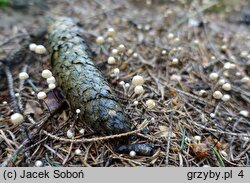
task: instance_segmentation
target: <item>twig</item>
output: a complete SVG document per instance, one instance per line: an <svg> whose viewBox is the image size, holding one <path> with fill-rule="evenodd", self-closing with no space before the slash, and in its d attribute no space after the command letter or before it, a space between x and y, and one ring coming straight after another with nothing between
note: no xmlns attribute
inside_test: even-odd
<svg viewBox="0 0 250 183"><path fill-rule="evenodd" d="M18 106L17 101L15 95L14 86L13 79L9 66L5 66L4 68L8 83L9 93L11 98L11 102L12 108L13 109L15 113L19 113L20 112Z"/></svg>
<svg viewBox="0 0 250 183"><path fill-rule="evenodd" d="M189 120L187 120L193 123L195 125L208 131L210 131L219 133L233 136L242 137L250 137L250 134L244 133L240 133L228 132L224 131L211 128L205 126L197 123L193 121Z"/></svg>
<svg viewBox="0 0 250 183"><path fill-rule="evenodd" d="M69 157L71 153L73 145L73 143L71 143L70 146L68 153L64 160L62 164L65 165L68 160Z"/></svg>
<svg viewBox="0 0 250 183"><path fill-rule="evenodd" d="M54 154L62 160L64 159L61 155L49 146L47 144L43 144L43 146Z"/></svg>
<svg viewBox="0 0 250 183"><path fill-rule="evenodd" d="M211 128L209 128L203 125L197 123L191 119L192 120L187 119L187 120L195 125L208 131L218 132L218 133L230 135L234 136L243 137L250 137L250 134L246 133L240 133L228 132L224 131ZM191 104L187 103L186 104L188 105L192 107L193 107ZM201 112L200 110L197 112ZM198 110L197 108L196 110Z"/></svg>
<svg viewBox="0 0 250 183"><path fill-rule="evenodd" d="M168 83L162 79L163 81L163 82L159 80L161 79L156 78L149 70L148 72L153 79L155 80L156 84L160 83L161 85L176 91L181 94L185 95L191 98L193 98L204 103L208 104L212 106L214 106L213 104L207 101L204 101L206 100L200 98L196 96L181 90L171 86L165 83Z"/></svg>
<svg viewBox="0 0 250 183"><path fill-rule="evenodd" d="M247 148L245 148L245 150L240 153L235 159L236 160L240 160L241 157L250 150L250 146L249 144Z"/></svg>
<svg viewBox="0 0 250 183"><path fill-rule="evenodd" d="M12 161L23 149L30 141L33 137L34 139L34 135L37 134L39 127L47 121L51 116L49 116L51 115L47 116L43 119L39 121L34 124L32 124L30 128L36 126L37 128L30 134L30 138L25 139L22 143L15 151L11 156L7 156L9 157L1 164L2 167L6 167L10 161Z"/></svg>
<svg viewBox="0 0 250 183"><path fill-rule="evenodd" d="M25 80L19 80L19 96L17 97L18 101L18 105L20 110L21 110L23 113L24 109L22 101L22 92L24 85ZM22 72L27 72L27 65L25 64L22 69Z"/></svg>
<svg viewBox="0 0 250 183"><path fill-rule="evenodd" d="M42 134L43 133L53 139L65 142L66 143L81 143L90 142L106 140L117 138L119 138L140 132L141 130L147 126L148 125L146 125L142 127L133 131L128 132L119 134L113 135L102 137L96 137L88 139L87 138L75 139L68 139L60 137L59 137L48 132L44 130L42 130Z"/></svg>
<svg viewBox="0 0 250 183"><path fill-rule="evenodd" d="M22 100L22 91L24 86L25 80L20 80L19 85L19 96L17 97L18 101L18 106L21 112L24 113L24 108ZM29 114L25 115L29 121L33 124L34 124L36 123L33 117ZM25 64L22 69L22 72L27 72L28 66Z"/></svg>
<svg viewBox="0 0 250 183"><path fill-rule="evenodd" d="M167 145L166 156L165 163L167 167L169 164L169 154L170 144L171 138L170 140L170 135L172 132L172 123L173 125L172 112L170 115L170 120L169 119L168 118L166 114L165 115L165 116L168 120L168 121L171 121L170 122L169 131L167 141Z"/></svg>
<svg viewBox="0 0 250 183"><path fill-rule="evenodd" d="M29 141L29 139L24 140L23 142L15 151L11 156L7 156L9 157L1 164L1 167L6 167L10 161L12 161L21 151Z"/></svg>
<svg viewBox="0 0 250 183"><path fill-rule="evenodd" d="M13 40L20 37L29 36L29 35L25 33L20 33L22 34L18 34L11 37L6 40L4 40L1 44L0 42L0 47L5 45L6 44L7 44Z"/></svg>
<svg viewBox="0 0 250 183"><path fill-rule="evenodd" d="M208 4L206 4L203 6L198 10L197 9L198 13L196 12L192 12L188 14L186 15L188 16L186 16L176 23L174 27L169 30L169 32L171 32L175 31L178 27L184 23L189 19L194 17L199 13L203 12L212 7L216 5L217 3L218 5L218 1L213 1L215 2L212 2Z"/></svg>

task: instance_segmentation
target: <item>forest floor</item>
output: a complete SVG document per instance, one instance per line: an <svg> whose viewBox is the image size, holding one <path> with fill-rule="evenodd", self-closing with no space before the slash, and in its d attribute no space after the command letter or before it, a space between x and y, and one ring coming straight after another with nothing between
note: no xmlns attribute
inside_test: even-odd
<svg viewBox="0 0 250 183"><path fill-rule="evenodd" d="M76 0L72 1L63 0L58 3L49 0L22 7L0 7L0 107L0 165L5 166L39 166L38 160L42 162L43 166L128 166L182 166L186 167L221 166L250 166L250 54L250 35L249 18L241 19L242 15L247 8L247 1L195 1L182 0L176 1L150 0L124 1L119 0L87 1ZM111 142L97 138L90 142L75 143L51 138L52 134L57 137L67 138L67 130L73 130L75 135L73 139L101 137L76 116L63 99L58 100L54 94L60 90L49 91L46 81L41 77L42 69L50 69L50 57L46 39L38 39L35 43L44 45L48 50L45 55L38 55L27 49L23 51L25 58L20 60L18 56L7 68L2 61L9 57L13 50L19 49L31 33L43 28L46 17L68 16L77 21L84 31L84 36L93 54L95 63L105 76L119 98L134 127L140 126L145 120L149 122L145 130L136 133L136 140L132 143L149 143L154 145L154 154L150 156L139 156L131 154L120 154L113 151ZM144 93L139 95L134 94L134 87L131 82L134 75L141 75L145 81L143 85ZM20 110L21 115L25 116L25 121L19 125L12 125L10 117L16 110ZM47 94L47 98L42 102L38 100L36 93L44 90ZM20 71L26 71L29 75L29 79L24 82L18 78ZM115 54L115 49L122 43L127 50L122 54ZM100 45L96 44L96 38L100 36L104 37L104 43ZM107 62L110 55L116 59L116 63L111 65ZM147 103L150 98L156 104L151 108ZM109 36L108 29L115 29L115 35ZM119 75L114 77L113 71L119 69Z"/></svg>

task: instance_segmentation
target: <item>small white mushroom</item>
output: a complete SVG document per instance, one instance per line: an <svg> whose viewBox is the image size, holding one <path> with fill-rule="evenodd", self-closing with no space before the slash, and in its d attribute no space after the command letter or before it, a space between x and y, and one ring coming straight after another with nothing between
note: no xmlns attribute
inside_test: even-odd
<svg viewBox="0 0 250 183"><path fill-rule="evenodd" d="M213 93L213 97L216 99L220 99L224 96L223 95L220 91L216 91Z"/></svg>
<svg viewBox="0 0 250 183"><path fill-rule="evenodd" d="M70 128L67 132L67 137L69 138L73 138L75 135L74 130L73 132Z"/></svg>
<svg viewBox="0 0 250 183"><path fill-rule="evenodd" d="M144 88L140 85L136 86L134 89L134 93L136 94L140 94L144 93Z"/></svg>
<svg viewBox="0 0 250 183"><path fill-rule="evenodd" d="M42 71L42 77L47 79L48 78L52 77L52 72L50 70L46 69Z"/></svg>
<svg viewBox="0 0 250 183"><path fill-rule="evenodd" d="M196 143L200 143L201 139L201 136L194 136L193 139Z"/></svg>
<svg viewBox="0 0 250 183"><path fill-rule="evenodd" d="M35 163L35 166L38 167L42 167L43 166L43 162L41 160L37 160Z"/></svg>
<svg viewBox="0 0 250 183"><path fill-rule="evenodd" d="M111 65L116 63L116 61L114 57L109 57L108 60L108 64L110 64Z"/></svg>
<svg viewBox="0 0 250 183"><path fill-rule="evenodd" d="M199 40L194 40L194 44L198 45L199 44Z"/></svg>
<svg viewBox="0 0 250 183"><path fill-rule="evenodd" d="M10 118L12 123L15 125L18 125L24 121L24 118L22 114L18 113L13 113L15 114L12 114Z"/></svg>
<svg viewBox="0 0 250 183"><path fill-rule="evenodd" d="M210 113L210 117L213 118L215 118L215 114L214 113Z"/></svg>
<svg viewBox="0 0 250 183"><path fill-rule="evenodd" d="M207 93L205 89L204 91L203 89L199 91L198 94L199 96L203 96Z"/></svg>
<svg viewBox="0 0 250 183"><path fill-rule="evenodd" d="M167 51L166 50L162 50L161 54L164 55L168 54L167 53Z"/></svg>
<svg viewBox="0 0 250 183"><path fill-rule="evenodd" d="M146 104L149 109L153 109L156 105L154 101L155 100L150 99L146 101Z"/></svg>
<svg viewBox="0 0 250 183"><path fill-rule="evenodd" d="M174 34L173 33L169 33L168 36L169 39L173 39L174 38Z"/></svg>
<svg viewBox="0 0 250 183"><path fill-rule="evenodd" d="M132 84L135 86L142 85L144 84L144 78L142 76L138 75L134 76L132 80Z"/></svg>
<svg viewBox="0 0 250 183"><path fill-rule="evenodd" d="M220 154L224 157L227 157L228 156L226 152L222 150L221 152L220 150Z"/></svg>
<svg viewBox="0 0 250 183"><path fill-rule="evenodd" d="M29 78L29 77L28 73L24 72L20 72L22 73L19 73L19 79L21 80L25 80Z"/></svg>
<svg viewBox="0 0 250 183"><path fill-rule="evenodd" d="M37 98L40 100L42 100L46 98L47 96L45 92L40 92L37 94Z"/></svg>
<svg viewBox="0 0 250 183"><path fill-rule="evenodd" d="M218 82L219 85L222 85L226 83L226 80L224 79L220 79Z"/></svg>
<svg viewBox="0 0 250 183"><path fill-rule="evenodd" d="M113 55L117 55L118 54L118 50L116 49L112 49L112 53Z"/></svg>
<svg viewBox="0 0 250 183"><path fill-rule="evenodd" d="M125 87L128 88L130 87L130 84L129 83L125 83Z"/></svg>
<svg viewBox="0 0 250 183"><path fill-rule="evenodd" d="M231 89L231 84L230 83L226 83L222 85L222 89L226 91L230 91Z"/></svg>
<svg viewBox="0 0 250 183"><path fill-rule="evenodd" d="M102 45L104 42L104 38L102 36L98 36L96 39L96 44L98 45Z"/></svg>
<svg viewBox="0 0 250 183"><path fill-rule="evenodd" d="M122 44L120 44L117 49L119 53L124 53L126 50L125 46Z"/></svg>
<svg viewBox="0 0 250 183"><path fill-rule="evenodd" d="M116 76L119 75L120 71L119 68L115 68L113 71Z"/></svg>
<svg viewBox="0 0 250 183"><path fill-rule="evenodd" d="M212 166L209 165L203 165L203 167L208 168Z"/></svg>
<svg viewBox="0 0 250 183"><path fill-rule="evenodd" d="M35 48L35 53L40 54L45 54L46 52L46 48L42 45L37 45Z"/></svg>
<svg viewBox="0 0 250 183"><path fill-rule="evenodd" d="M231 69L231 63L230 62L226 62L226 64L225 62L223 68L229 70L227 69Z"/></svg>
<svg viewBox="0 0 250 183"><path fill-rule="evenodd" d="M246 76L242 78L241 81L242 83L246 83L250 82L250 78L247 76Z"/></svg>
<svg viewBox="0 0 250 183"><path fill-rule="evenodd" d="M107 35L110 37L114 37L116 34L116 32L114 28L109 28L107 31Z"/></svg>
<svg viewBox="0 0 250 183"><path fill-rule="evenodd" d="M180 75L173 74L170 78L170 80L175 81L176 81L180 82L182 78L181 77Z"/></svg>
<svg viewBox="0 0 250 183"><path fill-rule="evenodd" d="M216 81L217 80L219 75L216 73L211 73L209 76L210 80L212 81Z"/></svg>
<svg viewBox="0 0 250 183"><path fill-rule="evenodd" d="M119 83L122 87L123 85L124 87L125 83L124 81L120 81Z"/></svg>
<svg viewBox="0 0 250 183"><path fill-rule="evenodd" d="M240 56L244 58L245 57L247 57L248 53L247 51L242 51L240 54Z"/></svg>
<svg viewBox="0 0 250 183"><path fill-rule="evenodd" d="M35 43L31 43L30 45L29 43L29 47L30 51L35 51L37 45Z"/></svg>
<svg viewBox="0 0 250 183"><path fill-rule="evenodd" d="M133 51L132 49L128 49L127 51L127 55L130 56L132 55Z"/></svg>
<svg viewBox="0 0 250 183"><path fill-rule="evenodd" d="M133 58L138 58L138 54L136 52L134 53L133 54Z"/></svg>
<svg viewBox="0 0 250 183"><path fill-rule="evenodd" d="M130 151L129 155L131 156L129 157L135 157L136 156L136 152L134 151Z"/></svg>
<svg viewBox="0 0 250 183"><path fill-rule="evenodd" d="M222 50L226 50L227 49L227 45L222 45L221 48Z"/></svg>
<svg viewBox="0 0 250 183"><path fill-rule="evenodd" d="M133 105L134 103L134 105L138 105L139 102L138 101L134 101Z"/></svg>
<svg viewBox="0 0 250 183"><path fill-rule="evenodd" d="M230 100L231 96L227 94L225 94L224 96L223 94L222 100L225 102Z"/></svg>
<svg viewBox="0 0 250 183"><path fill-rule="evenodd" d="M47 78L47 83L50 84L55 83L56 82L55 77L51 76L52 77Z"/></svg>
<svg viewBox="0 0 250 183"><path fill-rule="evenodd" d="M80 149L76 149L75 152L76 155L81 155L82 151Z"/></svg>
<svg viewBox="0 0 250 183"><path fill-rule="evenodd" d="M80 129L79 133L82 134L86 133L84 132L86 131L82 128L83 129Z"/></svg>
<svg viewBox="0 0 250 183"><path fill-rule="evenodd" d="M179 60L177 58L173 58L172 61L173 66L174 65L178 65L179 64Z"/></svg>
<svg viewBox="0 0 250 183"><path fill-rule="evenodd" d="M48 87L51 91L52 90L57 86L53 83L52 83L51 84L50 83Z"/></svg>
<svg viewBox="0 0 250 183"><path fill-rule="evenodd" d="M246 110L242 110L241 112L240 110L240 115L245 116L243 117L248 117L249 116L249 112Z"/></svg>

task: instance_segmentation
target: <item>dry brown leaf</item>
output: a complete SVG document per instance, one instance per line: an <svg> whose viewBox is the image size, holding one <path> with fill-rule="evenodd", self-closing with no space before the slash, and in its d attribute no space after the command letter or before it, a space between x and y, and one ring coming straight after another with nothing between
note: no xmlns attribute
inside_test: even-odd
<svg viewBox="0 0 250 183"><path fill-rule="evenodd" d="M155 137L159 138L162 137L169 138L167 137L174 138L176 137L176 134L170 131L168 127L164 126L159 126L160 131L155 133Z"/></svg>
<svg viewBox="0 0 250 183"><path fill-rule="evenodd" d="M204 158L208 156L210 152L210 148L208 144L204 143L198 143L200 144L194 143L190 145L193 152L196 156L200 158Z"/></svg>
<svg viewBox="0 0 250 183"><path fill-rule="evenodd" d="M63 112L59 115L58 120L58 121L62 123L67 121L69 117L64 109Z"/></svg>
<svg viewBox="0 0 250 183"><path fill-rule="evenodd" d="M42 110L37 102L33 101L28 101L25 106L24 114L33 114L35 118L41 117L40 116L42 113L43 115L43 110Z"/></svg>

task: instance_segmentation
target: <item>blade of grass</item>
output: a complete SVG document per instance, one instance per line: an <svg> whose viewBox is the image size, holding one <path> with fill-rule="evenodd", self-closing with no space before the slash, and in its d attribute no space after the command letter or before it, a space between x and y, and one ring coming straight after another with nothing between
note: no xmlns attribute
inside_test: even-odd
<svg viewBox="0 0 250 183"><path fill-rule="evenodd" d="M184 146L185 139L186 135L186 128L184 128L182 139L181 144L181 150L183 150Z"/></svg>
<svg viewBox="0 0 250 183"><path fill-rule="evenodd" d="M46 161L53 167L60 167L60 166L52 161L49 157L47 153L46 152L45 157Z"/></svg>
<svg viewBox="0 0 250 183"><path fill-rule="evenodd" d="M217 157L222 167L225 167L224 161L223 160L216 147L212 147L212 149Z"/></svg>

